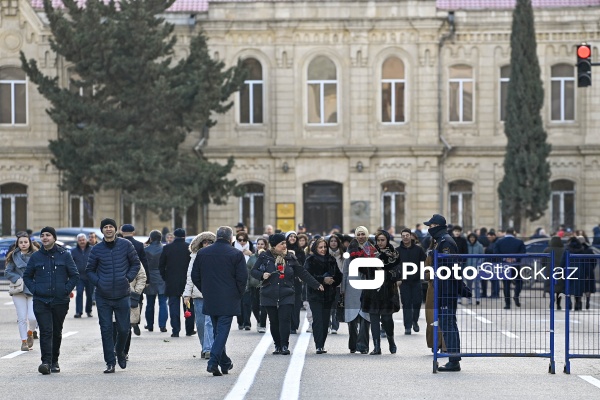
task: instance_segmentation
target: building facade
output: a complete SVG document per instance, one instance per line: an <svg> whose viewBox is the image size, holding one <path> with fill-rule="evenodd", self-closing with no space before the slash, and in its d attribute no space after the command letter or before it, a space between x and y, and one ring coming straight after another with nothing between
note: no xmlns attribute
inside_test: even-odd
<svg viewBox="0 0 600 400"><path fill-rule="evenodd" d="M48 105L19 68L19 51L37 60L43 71L68 85L68 67L50 51L48 27L38 1L1 1L0 5L0 137L4 144L0 161L0 195L2 199L2 236L26 226L96 226L107 215L149 229L184 225L193 232L243 221L254 235L261 233L265 224L273 224L287 231L303 221L311 232L327 232L337 224L344 232L362 224L372 228L412 226L436 213L445 214L449 222L468 228L503 226L497 189L502 179L506 139L503 125L507 87L510 75L510 36L513 1L341 1L177 1L165 17L177 25L178 55L183 57L191 34L204 28L214 57L232 66L240 58L250 71L242 91L234 97L234 107L208 132L195 132L185 144L200 151L211 161L223 162L232 154L237 162L230 176L246 187L246 194L222 206L194 207L185 215L173 215L173 221L161 222L155 215L142 215L113 192L68 194L59 190L60 175L51 162L47 142L56 136L56 128L45 112ZM552 195L545 217L526 226L527 233L542 225L550 232L560 225L588 231L600 222L597 204L600 193L600 115L592 111L600 104L599 87L576 88L575 46L583 41L592 44L593 60L598 50L600 0L534 1L538 53L545 93L542 117L551 145Z"/></svg>

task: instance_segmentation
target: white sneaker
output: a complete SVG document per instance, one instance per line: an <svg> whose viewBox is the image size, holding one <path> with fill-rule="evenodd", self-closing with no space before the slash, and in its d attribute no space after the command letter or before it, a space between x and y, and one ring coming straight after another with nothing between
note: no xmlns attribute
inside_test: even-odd
<svg viewBox="0 0 600 400"><path fill-rule="evenodd" d="M266 327L258 327L258 333L265 333L266 331Z"/></svg>
<svg viewBox="0 0 600 400"><path fill-rule="evenodd" d="M331 329L330 333L333 334L337 334L337 330L333 329Z"/></svg>
<svg viewBox="0 0 600 400"><path fill-rule="evenodd" d="M307 328L306 332L308 333L312 333L313 332L312 325L311 325Z"/></svg>

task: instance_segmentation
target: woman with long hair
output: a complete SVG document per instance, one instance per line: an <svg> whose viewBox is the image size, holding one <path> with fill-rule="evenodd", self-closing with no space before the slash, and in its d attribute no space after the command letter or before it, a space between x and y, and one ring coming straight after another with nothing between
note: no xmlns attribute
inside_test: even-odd
<svg viewBox="0 0 600 400"><path fill-rule="evenodd" d="M28 351L33 348L34 341L33 332L37 324L37 321L33 309L33 295L26 285L23 285L23 291L11 295L17 314L17 320L19 332L21 340L21 351ZM29 260L32 254L39 249L31 240L29 236L26 232L20 232L16 234L17 239L16 246L6 257L6 268L4 274L7 279L13 284L22 279Z"/></svg>
<svg viewBox="0 0 600 400"><path fill-rule="evenodd" d="M251 275L251 271L261 253L269 249L269 244L267 238L261 237L256 240L256 253L251 256L250 257L247 262L248 274L247 291L249 291L252 299L252 312L257 321L257 333L266 333L266 327L267 313L265 308L260 305L260 281Z"/></svg>
<svg viewBox="0 0 600 400"><path fill-rule="evenodd" d="M279 233L269 236L270 250L265 251L260 254L251 272L253 277L261 281L261 305L266 308L270 323L270 328L275 346L274 354L290 355L289 341L291 318L294 306L295 298L294 282L297 276L314 289L323 291L324 287L311 276L298 262L297 257L287 250L286 237Z"/></svg>
<svg viewBox="0 0 600 400"><path fill-rule="evenodd" d="M207 318L203 311L203 296L201 292L193 283L191 277L191 273L198 251L205 247L209 246L215 242L217 236L213 233L208 231L199 234L193 239L189 246L191 256L188 267L186 285L183 294L184 303L189 308L191 299L193 299L193 303L195 314L195 319L198 336L202 349L201 354L201 358L206 359L210 359L210 353L214 340L213 327L211 317Z"/></svg>

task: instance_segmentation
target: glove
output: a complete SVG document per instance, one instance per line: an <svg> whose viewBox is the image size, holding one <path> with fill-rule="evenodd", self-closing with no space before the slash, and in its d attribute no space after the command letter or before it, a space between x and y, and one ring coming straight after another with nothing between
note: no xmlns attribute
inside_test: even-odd
<svg viewBox="0 0 600 400"><path fill-rule="evenodd" d="M130 307L133 308L137 308L139 305L139 301L137 299L131 298L130 299Z"/></svg>

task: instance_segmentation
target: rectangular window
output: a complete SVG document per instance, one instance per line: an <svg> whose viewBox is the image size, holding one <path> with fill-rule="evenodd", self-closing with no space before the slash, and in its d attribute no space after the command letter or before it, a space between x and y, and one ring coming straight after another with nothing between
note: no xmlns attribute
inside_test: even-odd
<svg viewBox="0 0 600 400"><path fill-rule="evenodd" d="M77 195L70 195L70 219L72 227L93 227L94 223L93 219L94 199L93 195L85 195L81 196Z"/></svg>
<svg viewBox="0 0 600 400"><path fill-rule="evenodd" d="M262 81L252 81L246 80L240 92L240 122L244 124L259 124L263 123L263 88Z"/></svg>
<svg viewBox="0 0 600 400"><path fill-rule="evenodd" d="M14 125L27 123L27 103L26 80L0 80L0 124L7 124Z"/></svg>

